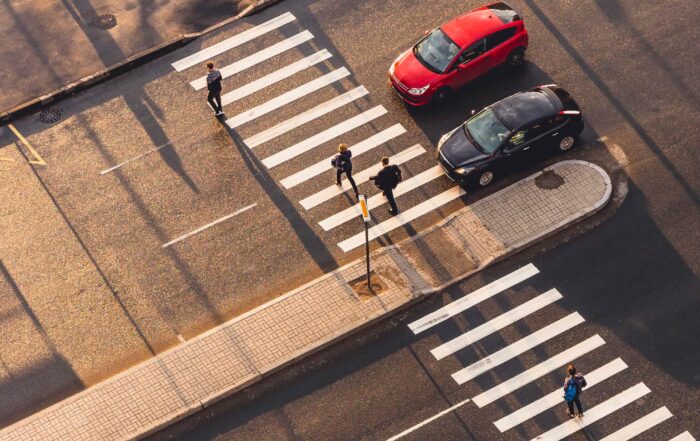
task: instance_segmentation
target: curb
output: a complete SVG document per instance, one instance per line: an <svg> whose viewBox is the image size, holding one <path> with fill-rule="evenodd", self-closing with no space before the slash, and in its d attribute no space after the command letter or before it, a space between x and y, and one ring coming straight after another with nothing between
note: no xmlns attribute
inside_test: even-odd
<svg viewBox="0 0 700 441"><path fill-rule="evenodd" d="M290 366L343 340L352 336L373 325L399 313L437 293L473 275L494 264L513 256L519 252L564 230L573 224L588 218L602 210L610 201L612 194L612 184L609 174L599 166L590 162L581 160L563 160L555 163L521 180L530 181L562 164L581 164L592 168L602 175L605 181L605 192L592 209L573 214L565 220L540 233L507 248L499 255L486 260L474 269L438 286L421 291L400 306L368 320L348 331L338 331L312 348L299 351L271 368L263 371L258 371L258 376L243 383L235 385L215 396L208 397L206 401L200 400L201 407L191 408L185 413L159 421L157 426L151 426L140 430L128 439L137 440L153 434L185 418ZM328 277L332 277L346 268L357 263L353 261L315 279L245 313L231 320L239 320L306 288ZM465 211L470 210L469 205L452 214L435 225L398 243L374 250L372 253L381 252L398 248L404 243L414 240L442 227ZM496 197L510 187L505 187L481 200ZM218 327L207 331L198 337L217 331Z"/></svg>
<svg viewBox="0 0 700 441"><path fill-rule="evenodd" d="M9 123L18 118L35 112L47 105L94 86L141 66L155 59L184 46L194 40L242 18L246 17L281 1L282 0L258 0L236 15L196 33L183 34L135 54L119 62L45 94L4 111L0 115L0 123Z"/></svg>

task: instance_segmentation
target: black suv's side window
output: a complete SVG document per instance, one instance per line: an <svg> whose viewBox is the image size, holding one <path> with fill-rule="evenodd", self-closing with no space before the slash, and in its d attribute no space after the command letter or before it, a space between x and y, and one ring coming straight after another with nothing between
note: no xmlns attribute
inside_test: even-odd
<svg viewBox="0 0 700 441"><path fill-rule="evenodd" d="M485 52L485 39L480 39L469 47L463 51L463 52L459 57L455 65L460 65L468 62L474 59Z"/></svg>
<svg viewBox="0 0 700 441"><path fill-rule="evenodd" d="M538 122L524 128L514 133L511 137L506 147L505 146L506 151L514 151L520 146L529 142L546 132L550 126L545 122Z"/></svg>
<svg viewBox="0 0 700 441"><path fill-rule="evenodd" d="M515 35L516 31L516 27L510 27L505 29L498 31L486 37L486 46L485 50L488 51L494 48L503 43Z"/></svg>

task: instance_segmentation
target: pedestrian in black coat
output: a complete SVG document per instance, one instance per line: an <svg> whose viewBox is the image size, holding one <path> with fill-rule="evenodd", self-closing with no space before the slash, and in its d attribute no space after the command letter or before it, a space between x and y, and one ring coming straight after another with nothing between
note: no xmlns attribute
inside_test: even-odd
<svg viewBox="0 0 700 441"><path fill-rule="evenodd" d="M389 158L385 156L381 161L383 167L378 174L369 178L369 179L374 181L376 186L381 189L390 206L389 213L393 215L398 215L398 208L393 195L393 191L402 179L401 171L397 165L389 165Z"/></svg>
<svg viewBox="0 0 700 441"><path fill-rule="evenodd" d="M208 72L206 79L208 92L207 100L215 112L216 117L224 114L222 108L221 95L222 87L221 83L222 79L222 75L218 69L214 69L214 63L210 61L206 65Z"/></svg>
<svg viewBox="0 0 700 441"><path fill-rule="evenodd" d="M336 170L336 185L341 186L341 176L344 172L347 178L350 183L355 193L356 199L359 199L359 194L358 189L352 175L352 170L353 166L351 160L352 154L347 145L343 143L338 145L338 153L334 158L332 162Z"/></svg>

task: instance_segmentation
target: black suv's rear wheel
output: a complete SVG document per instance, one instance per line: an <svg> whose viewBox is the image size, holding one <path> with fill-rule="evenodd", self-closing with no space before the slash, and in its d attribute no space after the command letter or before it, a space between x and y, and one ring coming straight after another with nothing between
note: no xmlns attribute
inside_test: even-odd
<svg viewBox="0 0 700 441"><path fill-rule="evenodd" d="M575 138L571 136L565 136L560 140L559 145L559 150L563 152L570 150L575 144Z"/></svg>

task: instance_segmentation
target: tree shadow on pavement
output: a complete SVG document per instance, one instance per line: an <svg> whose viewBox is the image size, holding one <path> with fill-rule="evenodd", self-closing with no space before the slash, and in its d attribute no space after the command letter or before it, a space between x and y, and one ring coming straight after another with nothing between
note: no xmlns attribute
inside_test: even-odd
<svg viewBox="0 0 700 441"><path fill-rule="evenodd" d="M324 243L300 215L297 209L280 188L261 162L256 158L245 144L240 136L235 130L228 127L222 119L220 123L229 135L233 143L236 147L247 168L274 205L285 218L295 233L301 243L315 262L317 266L325 272L329 272L339 267L337 262Z"/></svg>
<svg viewBox="0 0 700 441"><path fill-rule="evenodd" d="M28 416L53 403L61 400L83 389L84 385L48 335L4 263L0 259L0 295L2 307L0 314L0 327L18 334L14 340L15 345L24 339L21 335L28 333L38 336L43 346L25 347L19 357L14 353L17 349L8 345L0 348L0 419L0 427L4 427ZM40 360L21 360L21 358L39 356ZM4 298L8 292L12 295ZM51 397L49 403L46 397Z"/></svg>

